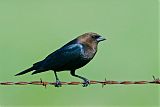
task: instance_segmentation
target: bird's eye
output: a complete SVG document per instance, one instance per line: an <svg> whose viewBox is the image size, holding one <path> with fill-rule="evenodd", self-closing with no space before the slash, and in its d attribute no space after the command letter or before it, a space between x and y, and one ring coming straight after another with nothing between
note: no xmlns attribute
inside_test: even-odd
<svg viewBox="0 0 160 107"><path fill-rule="evenodd" d="M96 37L94 36L90 36L94 39Z"/></svg>

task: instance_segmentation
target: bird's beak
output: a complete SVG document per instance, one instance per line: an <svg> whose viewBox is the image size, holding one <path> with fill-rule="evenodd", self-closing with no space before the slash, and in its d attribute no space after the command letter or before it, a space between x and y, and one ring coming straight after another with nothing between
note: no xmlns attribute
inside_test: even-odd
<svg viewBox="0 0 160 107"><path fill-rule="evenodd" d="M98 38L97 39L98 42L106 40L104 37L101 36Z"/></svg>

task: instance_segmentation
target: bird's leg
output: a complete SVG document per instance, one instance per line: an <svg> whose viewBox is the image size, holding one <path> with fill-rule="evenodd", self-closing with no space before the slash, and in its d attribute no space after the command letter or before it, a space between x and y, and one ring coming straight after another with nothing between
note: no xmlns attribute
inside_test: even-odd
<svg viewBox="0 0 160 107"><path fill-rule="evenodd" d="M81 76L75 74L75 70L71 70L71 72L70 72L72 76L77 77L83 80L84 82L83 83L83 87L87 87L90 83L89 80Z"/></svg>
<svg viewBox="0 0 160 107"><path fill-rule="evenodd" d="M58 78L56 71L54 71L54 72L56 79L55 87L61 87L62 84L61 83Z"/></svg>

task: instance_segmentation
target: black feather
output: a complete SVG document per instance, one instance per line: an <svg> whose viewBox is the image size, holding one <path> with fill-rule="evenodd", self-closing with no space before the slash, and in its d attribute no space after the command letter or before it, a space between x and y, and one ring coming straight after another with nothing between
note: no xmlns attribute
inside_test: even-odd
<svg viewBox="0 0 160 107"><path fill-rule="evenodd" d="M32 66L31 68L29 68L15 75L15 76L22 75L29 72L34 70Z"/></svg>

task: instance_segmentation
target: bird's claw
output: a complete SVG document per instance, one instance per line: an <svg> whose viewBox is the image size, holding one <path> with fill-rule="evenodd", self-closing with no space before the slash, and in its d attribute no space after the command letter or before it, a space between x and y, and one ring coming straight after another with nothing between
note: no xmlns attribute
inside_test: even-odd
<svg viewBox="0 0 160 107"><path fill-rule="evenodd" d="M88 87L86 86L90 85L90 81L86 79L85 81L84 79L83 86L84 87Z"/></svg>
<svg viewBox="0 0 160 107"><path fill-rule="evenodd" d="M60 81L58 80L56 80L55 85L54 83L55 87L61 87L62 85Z"/></svg>

